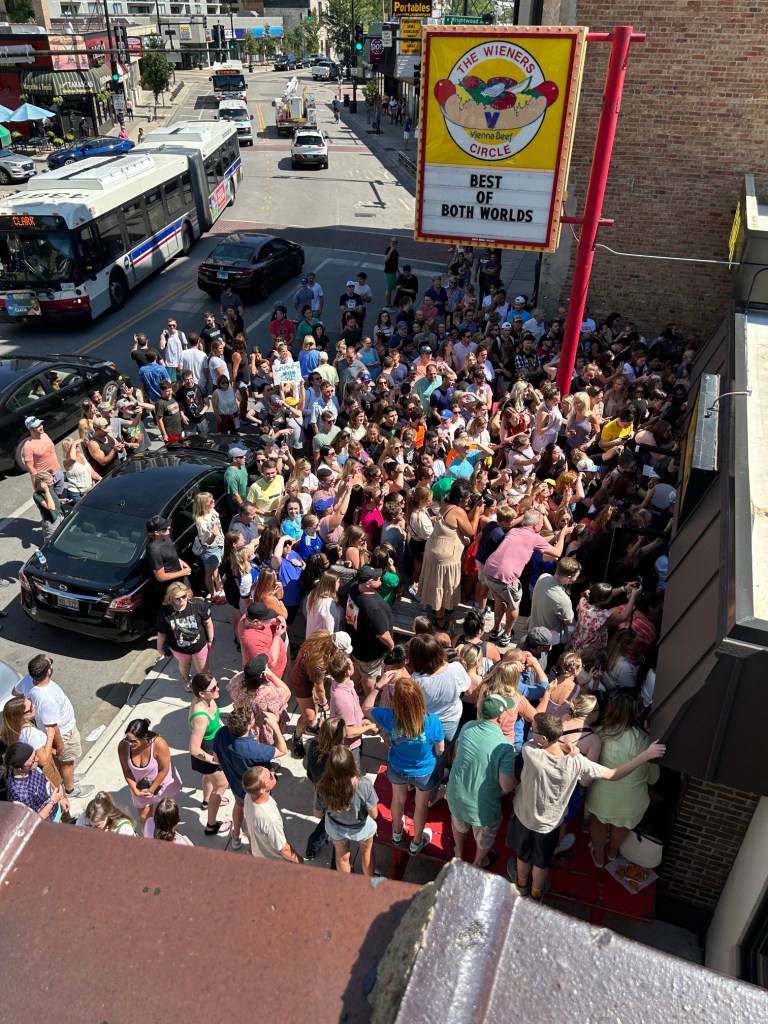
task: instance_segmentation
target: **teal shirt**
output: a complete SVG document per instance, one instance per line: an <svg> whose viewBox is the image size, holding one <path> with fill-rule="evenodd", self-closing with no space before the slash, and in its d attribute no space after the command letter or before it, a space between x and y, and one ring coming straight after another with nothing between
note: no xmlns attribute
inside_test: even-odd
<svg viewBox="0 0 768 1024"><path fill-rule="evenodd" d="M466 724L460 733L457 742L457 753L451 770L446 793L449 806L452 815L473 825L491 825L502 820L502 813L500 801L503 793L499 780L499 772L514 778L515 750L496 722L479 720Z"/></svg>
<svg viewBox="0 0 768 1024"><path fill-rule="evenodd" d="M442 377L438 374L434 381L430 382L425 375L414 384L413 390L421 402L422 407L425 412L429 413L430 409L430 398L432 394L442 383Z"/></svg>
<svg viewBox="0 0 768 1024"><path fill-rule="evenodd" d="M239 468L230 465L225 472L224 479L226 489L228 505L231 510L236 512L239 506L232 495L239 494L242 500L246 500L248 487L248 480L247 469L243 466Z"/></svg>

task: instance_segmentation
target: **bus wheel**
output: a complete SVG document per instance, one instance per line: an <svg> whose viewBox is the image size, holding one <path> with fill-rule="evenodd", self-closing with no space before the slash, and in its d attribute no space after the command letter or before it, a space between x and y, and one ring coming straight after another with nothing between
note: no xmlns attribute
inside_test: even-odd
<svg viewBox="0 0 768 1024"><path fill-rule="evenodd" d="M231 196L229 201L228 206L233 206L235 202L237 191L237 187L233 179L231 185Z"/></svg>
<svg viewBox="0 0 768 1024"><path fill-rule="evenodd" d="M185 256L189 255L194 244L194 238L189 223L184 223L182 230L182 252Z"/></svg>
<svg viewBox="0 0 768 1024"><path fill-rule="evenodd" d="M109 291L111 303L111 309L116 312L124 307L127 296L127 283L123 274L119 271L113 271L109 284Z"/></svg>

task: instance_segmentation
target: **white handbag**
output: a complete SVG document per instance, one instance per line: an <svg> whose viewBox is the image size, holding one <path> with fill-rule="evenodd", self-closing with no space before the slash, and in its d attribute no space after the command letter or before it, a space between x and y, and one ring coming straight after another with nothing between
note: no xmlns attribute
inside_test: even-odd
<svg viewBox="0 0 768 1024"><path fill-rule="evenodd" d="M643 868L650 869L658 867L663 857L663 844L659 839L644 832L638 828L631 831L620 846L620 854L628 861Z"/></svg>

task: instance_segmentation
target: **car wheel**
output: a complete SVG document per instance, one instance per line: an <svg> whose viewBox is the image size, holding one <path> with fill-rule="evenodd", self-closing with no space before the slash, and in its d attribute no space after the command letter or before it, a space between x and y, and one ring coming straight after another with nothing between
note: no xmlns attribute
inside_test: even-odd
<svg viewBox="0 0 768 1024"><path fill-rule="evenodd" d="M328 160L326 160L322 166L324 169L328 169L329 165Z"/></svg>
<svg viewBox="0 0 768 1024"><path fill-rule="evenodd" d="M109 405L113 405L117 398L118 390L117 382L111 381L103 387L103 392L104 402Z"/></svg>
<svg viewBox="0 0 768 1024"><path fill-rule="evenodd" d="M185 256L189 255L194 244L194 238L191 227L188 223L184 223L182 230L182 252Z"/></svg>
<svg viewBox="0 0 768 1024"><path fill-rule="evenodd" d="M123 308L125 304L128 292L127 280L121 271L117 270L112 273L109 283L109 291L112 311L117 311Z"/></svg>
<svg viewBox="0 0 768 1024"><path fill-rule="evenodd" d="M22 457L22 452L25 444L28 438L24 437L17 444L14 455L14 463L16 468L19 472L26 473L27 469Z"/></svg>
<svg viewBox="0 0 768 1024"><path fill-rule="evenodd" d="M293 275L297 276L301 274L304 260L301 256L297 256L295 262Z"/></svg>
<svg viewBox="0 0 768 1024"><path fill-rule="evenodd" d="M259 279L256 290L257 297L258 301L264 301L269 297L270 291L270 285L268 277L265 275Z"/></svg>
<svg viewBox="0 0 768 1024"><path fill-rule="evenodd" d="M65 166L70 165L72 165L76 163L76 159L70 158L66 160L65 159L64 164Z"/></svg>
<svg viewBox="0 0 768 1024"><path fill-rule="evenodd" d="M296 161L292 159L291 161L291 165L292 169L296 170L298 166Z"/></svg>
<svg viewBox="0 0 768 1024"><path fill-rule="evenodd" d="M3 168L0 168L0 183L5 184L9 184L11 180L10 176L7 170Z"/></svg>

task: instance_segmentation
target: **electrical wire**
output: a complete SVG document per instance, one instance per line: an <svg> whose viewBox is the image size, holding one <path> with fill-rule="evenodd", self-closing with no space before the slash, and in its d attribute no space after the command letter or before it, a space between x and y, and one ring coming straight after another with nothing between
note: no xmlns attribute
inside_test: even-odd
<svg viewBox="0 0 768 1024"><path fill-rule="evenodd" d="M730 266L740 266L739 263L726 260L720 260L701 258L690 258L644 254L633 253L617 251L606 245L601 243L595 243L595 247L603 249L614 255L631 258L654 260L682 262L712 264Z"/></svg>

